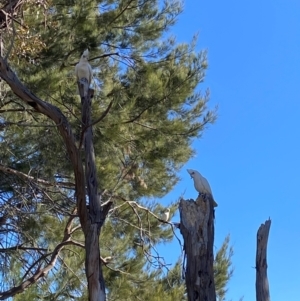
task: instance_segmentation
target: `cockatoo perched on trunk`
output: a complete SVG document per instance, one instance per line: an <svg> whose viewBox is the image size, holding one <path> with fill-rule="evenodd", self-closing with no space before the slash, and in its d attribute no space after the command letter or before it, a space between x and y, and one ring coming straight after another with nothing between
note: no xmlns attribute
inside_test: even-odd
<svg viewBox="0 0 300 301"><path fill-rule="evenodd" d="M203 177L198 171L190 169L187 169L188 173L190 174L194 181L194 186L197 191L201 194L206 194L210 195L213 201L213 206L216 207L218 206L213 197L211 189L209 184L206 178Z"/></svg>
<svg viewBox="0 0 300 301"><path fill-rule="evenodd" d="M91 66L88 61L89 56L89 52L87 48L83 53L78 64L77 64L75 68L75 72L77 79L78 82L87 83L87 85L86 84L83 86L87 86L87 88L84 92L84 95L80 95L86 97L88 92L88 89L91 83L92 79L92 70Z"/></svg>

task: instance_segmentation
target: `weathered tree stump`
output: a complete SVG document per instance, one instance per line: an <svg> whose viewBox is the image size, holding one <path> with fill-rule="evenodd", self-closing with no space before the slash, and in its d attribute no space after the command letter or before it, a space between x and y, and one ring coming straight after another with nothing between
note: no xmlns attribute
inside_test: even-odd
<svg viewBox="0 0 300 301"><path fill-rule="evenodd" d="M256 262L256 301L270 301L269 286L267 275L267 247L269 232L271 224L271 220L269 219L263 224L259 227L257 234L257 239Z"/></svg>
<svg viewBox="0 0 300 301"><path fill-rule="evenodd" d="M213 268L214 257L213 253L214 233L214 211L212 198L208 195L201 195L195 200L185 200L181 199L179 204L180 218L180 230L184 240L184 248L186 256L186 264L185 277L188 297L188 301L215 301L216 297Z"/></svg>

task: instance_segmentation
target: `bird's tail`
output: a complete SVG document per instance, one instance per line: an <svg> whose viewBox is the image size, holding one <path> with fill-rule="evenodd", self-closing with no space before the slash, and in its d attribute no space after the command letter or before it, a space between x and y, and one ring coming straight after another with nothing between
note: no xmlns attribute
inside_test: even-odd
<svg viewBox="0 0 300 301"><path fill-rule="evenodd" d="M87 97L88 93L89 85L88 79L84 78L81 78L79 81L79 91L81 98L83 97Z"/></svg>

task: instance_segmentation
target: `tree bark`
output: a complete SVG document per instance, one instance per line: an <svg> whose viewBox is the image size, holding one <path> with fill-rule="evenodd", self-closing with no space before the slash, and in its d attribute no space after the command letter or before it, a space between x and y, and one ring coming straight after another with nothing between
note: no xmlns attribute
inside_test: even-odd
<svg viewBox="0 0 300 301"><path fill-rule="evenodd" d="M90 90L88 86L88 82L78 82L82 105L82 137L84 137L85 163L85 172L86 176L87 192L89 200L89 219L87 225L87 230L85 233L86 259L86 275L88 280L89 300L92 301L106 301L105 288L105 284L103 276L100 257L99 238L101 228L104 222L105 216L102 216L101 211L101 203L100 194L98 194L98 185L93 140L93 135L91 123L91 98L93 94L93 90ZM87 97L84 97L85 93L82 91L89 91Z"/></svg>
<svg viewBox="0 0 300 301"><path fill-rule="evenodd" d="M259 227L257 234L257 241L256 264L256 301L270 301L269 285L267 275L267 247L269 232L271 224L271 220L269 219L263 224Z"/></svg>
<svg viewBox="0 0 300 301"><path fill-rule="evenodd" d="M201 195L195 200L197 201L180 199L179 209L180 213L180 230L184 240L184 248L186 256L186 266L185 275L188 298L188 301L216 301L215 285L214 281L213 264L214 258L213 254L214 232L214 214L213 201L211 197L207 195Z"/></svg>

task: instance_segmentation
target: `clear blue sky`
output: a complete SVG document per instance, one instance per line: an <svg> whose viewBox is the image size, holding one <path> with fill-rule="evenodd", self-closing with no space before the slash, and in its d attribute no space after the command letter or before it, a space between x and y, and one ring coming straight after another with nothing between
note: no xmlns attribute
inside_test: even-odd
<svg viewBox="0 0 300 301"><path fill-rule="evenodd" d="M198 87L202 90L210 88L211 94L210 108L219 105L217 122L206 131L201 140L194 142L194 147L197 151L197 156L187 164L180 174L182 180L170 194L165 198L165 202L176 200L185 189L185 198L196 198L193 183L185 169L190 168L199 170L210 182L215 198L219 205L216 211L216 229L215 245L218 249L226 235L230 233L234 251L233 264L235 268L234 276L229 284L228 298L236 301L243 295L245 301L255 301L255 272L256 234L260 224L270 217L272 221L268 247L268 276L272 301L299 301L300 267L300 222L299 218L300 202L300 80L300 1L285 0L245 1L232 0L226 1L205 1L185 0L185 9L177 24L170 32L177 36L178 42L190 41L194 33L199 33L198 49L207 49L209 65L205 82ZM165 254L179 255L179 248L172 245Z"/></svg>

